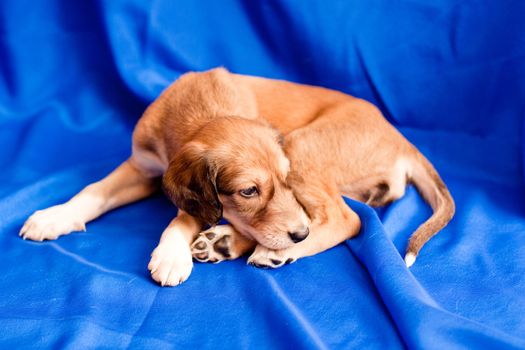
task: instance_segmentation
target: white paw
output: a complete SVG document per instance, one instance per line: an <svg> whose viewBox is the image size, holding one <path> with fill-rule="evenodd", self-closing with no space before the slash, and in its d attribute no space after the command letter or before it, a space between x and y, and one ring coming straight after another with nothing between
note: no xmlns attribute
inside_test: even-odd
<svg viewBox="0 0 525 350"><path fill-rule="evenodd" d="M282 266L288 264L295 262L297 258L293 256L292 252L288 249L278 250L272 250L265 247L261 245L257 245L256 249L248 259L248 264L255 266L259 268L277 268Z"/></svg>
<svg viewBox="0 0 525 350"><path fill-rule="evenodd" d="M22 238L36 241L51 240L57 239L60 236L76 231L85 231L85 223L73 212L63 205L58 205L46 209L37 211L27 219L19 233Z"/></svg>
<svg viewBox="0 0 525 350"><path fill-rule="evenodd" d="M190 276L193 265L190 248L184 239L175 239L171 241L160 243L153 252L148 268L150 270L152 278L162 286L175 286L181 284Z"/></svg>

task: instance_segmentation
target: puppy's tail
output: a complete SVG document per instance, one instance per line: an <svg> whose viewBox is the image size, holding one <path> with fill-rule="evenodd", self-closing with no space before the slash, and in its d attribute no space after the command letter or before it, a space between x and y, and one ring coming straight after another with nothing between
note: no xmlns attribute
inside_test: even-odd
<svg viewBox="0 0 525 350"><path fill-rule="evenodd" d="M420 152L416 150L411 177L411 181L416 187L422 196L429 204L433 211L432 216L418 228L410 238L405 257L405 262L408 268L415 262L418 253L425 243L443 228L445 227L452 218L455 212L455 204L451 195L446 186L433 166Z"/></svg>

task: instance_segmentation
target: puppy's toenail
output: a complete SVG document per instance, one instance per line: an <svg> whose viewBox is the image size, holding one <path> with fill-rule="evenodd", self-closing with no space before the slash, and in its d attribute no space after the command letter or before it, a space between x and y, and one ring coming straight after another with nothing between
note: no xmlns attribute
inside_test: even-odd
<svg viewBox="0 0 525 350"><path fill-rule="evenodd" d="M264 269L268 269L270 266L264 264L260 264L255 262L252 262L249 264L258 268Z"/></svg>
<svg viewBox="0 0 525 350"><path fill-rule="evenodd" d="M205 249L206 247L206 243L202 241L199 242L194 245L194 248L201 250Z"/></svg>
<svg viewBox="0 0 525 350"><path fill-rule="evenodd" d="M283 262L277 259L270 259L271 262L275 265L279 265Z"/></svg>
<svg viewBox="0 0 525 350"><path fill-rule="evenodd" d="M215 238L216 236L217 235L213 232L207 232L205 235L205 237L209 240L211 240Z"/></svg>
<svg viewBox="0 0 525 350"><path fill-rule="evenodd" d="M290 258L286 260L285 264L289 264L293 262L294 260L291 258Z"/></svg>

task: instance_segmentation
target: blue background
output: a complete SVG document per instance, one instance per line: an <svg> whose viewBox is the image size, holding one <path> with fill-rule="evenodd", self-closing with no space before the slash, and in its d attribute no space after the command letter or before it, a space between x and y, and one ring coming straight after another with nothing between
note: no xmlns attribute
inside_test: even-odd
<svg viewBox="0 0 525 350"><path fill-rule="evenodd" d="M60 1L0 1L0 250L0 347L97 348L309 348L525 348L525 204L523 186L523 119L525 112L525 2L521 0L353 1ZM457 215L447 227L424 247L415 265L407 271L400 256L412 231L431 213L413 187L401 200L380 211L349 201L364 221L361 236L316 256L276 270L261 270L245 265L245 259L214 265L196 263L190 280L176 288L159 288L150 278L147 269L150 254L176 209L161 195L118 209L89 224L87 233L76 233L53 242L37 243L21 240L16 233L32 212L67 200L84 186L103 177L129 155L131 130L144 109L169 83L188 70L204 70L221 64L234 72L272 77L333 88L367 99L379 106L387 118L434 163L457 201Z"/></svg>

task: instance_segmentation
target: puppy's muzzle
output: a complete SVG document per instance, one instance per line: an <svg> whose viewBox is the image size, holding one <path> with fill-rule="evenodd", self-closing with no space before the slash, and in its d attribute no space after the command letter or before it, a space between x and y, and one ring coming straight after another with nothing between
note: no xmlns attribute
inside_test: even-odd
<svg viewBox="0 0 525 350"><path fill-rule="evenodd" d="M288 234L293 242L296 243L300 242L307 238L307 237L309 234L309 229L307 226L307 228L301 231L288 232Z"/></svg>

